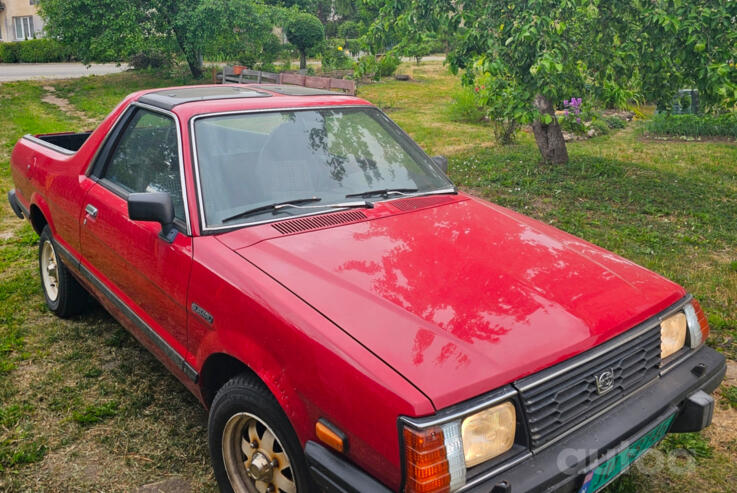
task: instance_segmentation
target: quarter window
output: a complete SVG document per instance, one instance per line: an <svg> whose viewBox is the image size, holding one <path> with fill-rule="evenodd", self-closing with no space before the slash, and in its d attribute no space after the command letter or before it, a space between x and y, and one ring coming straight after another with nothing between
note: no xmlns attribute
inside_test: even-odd
<svg viewBox="0 0 737 493"><path fill-rule="evenodd" d="M103 177L107 182L126 193L137 192L167 192L171 195L175 211L175 217L183 221L185 217L181 184L178 147L178 137L175 122L171 117L143 109L137 109L127 126L111 155Z"/></svg>

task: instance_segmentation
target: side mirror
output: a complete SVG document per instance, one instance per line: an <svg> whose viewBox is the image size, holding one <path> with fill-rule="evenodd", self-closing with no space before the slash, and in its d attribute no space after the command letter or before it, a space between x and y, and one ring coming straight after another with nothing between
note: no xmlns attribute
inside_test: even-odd
<svg viewBox="0 0 737 493"><path fill-rule="evenodd" d="M444 156L433 156L432 159L435 164L447 175L448 169L448 159Z"/></svg>
<svg viewBox="0 0 737 493"><path fill-rule="evenodd" d="M148 192L146 193L129 193L127 202L129 219L133 220L159 222L162 227L160 235L163 239L171 243L174 239L177 231L174 227L174 209L173 202L169 193L163 192Z"/></svg>

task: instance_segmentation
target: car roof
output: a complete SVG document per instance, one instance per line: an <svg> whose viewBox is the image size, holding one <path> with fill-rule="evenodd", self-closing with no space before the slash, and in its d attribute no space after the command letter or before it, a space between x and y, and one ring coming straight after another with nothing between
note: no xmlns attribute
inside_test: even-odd
<svg viewBox="0 0 737 493"><path fill-rule="evenodd" d="M138 98L139 102L170 111L181 105L195 106L187 109L192 113L208 113L215 109L220 110L224 105L230 107L234 110L247 110L253 108L274 108L298 106L306 106L304 98L311 100L318 106L337 104L346 104L346 98L352 103L368 104L363 100L337 92L294 85L280 84L219 84L207 85L173 87L143 91Z"/></svg>

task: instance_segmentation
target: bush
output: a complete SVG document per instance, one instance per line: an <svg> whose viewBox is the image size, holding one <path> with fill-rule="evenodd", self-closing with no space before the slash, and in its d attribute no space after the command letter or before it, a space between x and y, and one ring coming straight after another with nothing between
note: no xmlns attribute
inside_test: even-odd
<svg viewBox="0 0 737 493"><path fill-rule="evenodd" d="M364 55L354 64L354 78L359 80L364 78L378 80L380 76L378 74L378 63L375 56L371 55Z"/></svg>
<svg viewBox="0 0 737 493"><path fill-rule="evenodd" d="M351 69L353 66L353 60L346 55L344 46L335 40L329 40L324 43L321 52L322 71L326 71Z"/></svg>
<svg viewBox="0 0 737 493"><path fill-rule="evenodd" d="M608 125L604 120L600 119L594 119L591 123L591 128L595 129L598 135L605 135L609 134L610 129Z"/></svg>
<svg viewBox="0 0 737 493"><path fill-rule="evenodd" d="M625 120L615 115L606 116L602 118L610 129L620 129L625 128L626 124Z"/></svg>
<svg viewBox="0 0 737 493"><path fill-rule="evenodd" d="M24 41L0 43L0 62L5 63L43 63L69 61L71 58L70 51L55 39L41 38L43 39L33 39Z"/></svg>
<svg viewBox="0 0 737 493"><path fill-rule="evenodd" d="M378 72L379 77L388 77L393 75L396 71L401 62L400 58L395 55L390 53L383 56L379 59L377 64Z"/></svg>
<svg viewBox="0 0 737 493"><path fill-rule="evenodd" d="M146 51L140 52L130 57L128 63L135 69L157 69L169 67L172 63L171 55L162 51L154 50L148 50Z"/></svg>
<svg viewBox="0 0 737 493"><path fill-rule="evenodd" d="M378 59L373 55L366 55L361 57L354 65L354 79L370 79L378 81L382 76L385 77L393 75L401 62L398 56L391 54L387 54Z"/></svg>
<svg viewBox="0 0 737 493"><path fill-rule="evenodd" d="M16 42L7 42L3 43L0 43L0 63L18 63L18 49L20 43Z"/></svg>
<svg viewBox="0 0 737 493"><path fill-rule="evenodd" d="M452 100L448 111L450 120L454 121L472 123L478 123L484 120L485 115L479 101L478 101L475 93L470 88L466 87L452 94Z"/></svg>
<svg viewBox="0 0 737 493"><path fill-rule="evenodd" d="M671 115L661 113L656 115L652 120L647 123L646 128L647 132L654 135L686 137L728 137L737 138L737 113L727 113L716 115L695 115L691 114Z"/></svg>

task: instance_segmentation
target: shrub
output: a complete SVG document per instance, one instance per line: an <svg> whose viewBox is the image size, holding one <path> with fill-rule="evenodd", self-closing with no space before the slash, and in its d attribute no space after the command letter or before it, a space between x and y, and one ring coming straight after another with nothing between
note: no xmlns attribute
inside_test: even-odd
<svg viewBox="0 0 737 493"><path fill-rule="evenodd" d="M149 50L137 53L129 58L129 64L135 69L157 69L171 66L172 62L171 55L162 51L154 50Z"/></svg>
<svg viewBox="0 0 737 493"><path fill-rule="evenodd" d="M0 43L0 62L7 63L42 63L67 61L71 59L70 51L55 39L42 38L40 39L33 39L24 41Z"/></svg>
<svg viewBox="0 0 737 493"><path fill-rule="evenodd" d="M18 54L19 42L6 42L4 43L0 43L0 63L18 63Z"/></svg>
<svg viewBox="0 0 737 493"><path fill-rule="evenodd" d="M598 135L605 135L609 134L610 129L606 121L596 118L591 123L591 128L595 129Z"/></svg>
<svg viewBox="0 0 737 493"><path fill-rule="evenodd" d="M471 123L477 123L483 120L485 116L482 108L474 92L470 88L466 87L452 94L452 101L448 109L449 117L452 121L466 122Z"/></svg>
<svg viewBox="0 0 737 493"><path fill-rule="evenodd" d="M385 77L392 76L396 71L401 62L400 57L390 53L383 56L379 59L377 64L378 72L379 77Z"/></svg>
<svg viewBox="0 0 737 493"><path fill-rule="evenodd" d="M338 70L349 69L353 67L353 60L346 55L344 47L339 41L333 40L329 40L324 43L321 51L322 71Z"/></svg>
<svg viewBox="0 0 737 493"><path fill-rule="evenodd" d="M363 55L354 65L354 78L359 79L369 79L378 80L380 76L378 74L378 63L375 56L371 55Z"/></svg>
<svg viewBox="0 0 737 493"><path fill-rule="evenodd" d="M346 39L344 48L346 48L351 54L355 55L364 50L364 45L360 39Z"/></svg>
<svg viewBox="0 0 737 493"><path fill-rule="evenodd" d="M615 115L606 116L602 118L610 129L618 129L625 128L626 124L625 120Z"/></svg>
<svg viewBox="0 0 737 493"><path fill-rule="evenodd" d="M728 137L737 138L737 113L727 113L715 115L696 115L690 114L672 115L660 113L647 123L646 128L647 132L654 135L685 137Z"/></svg>

